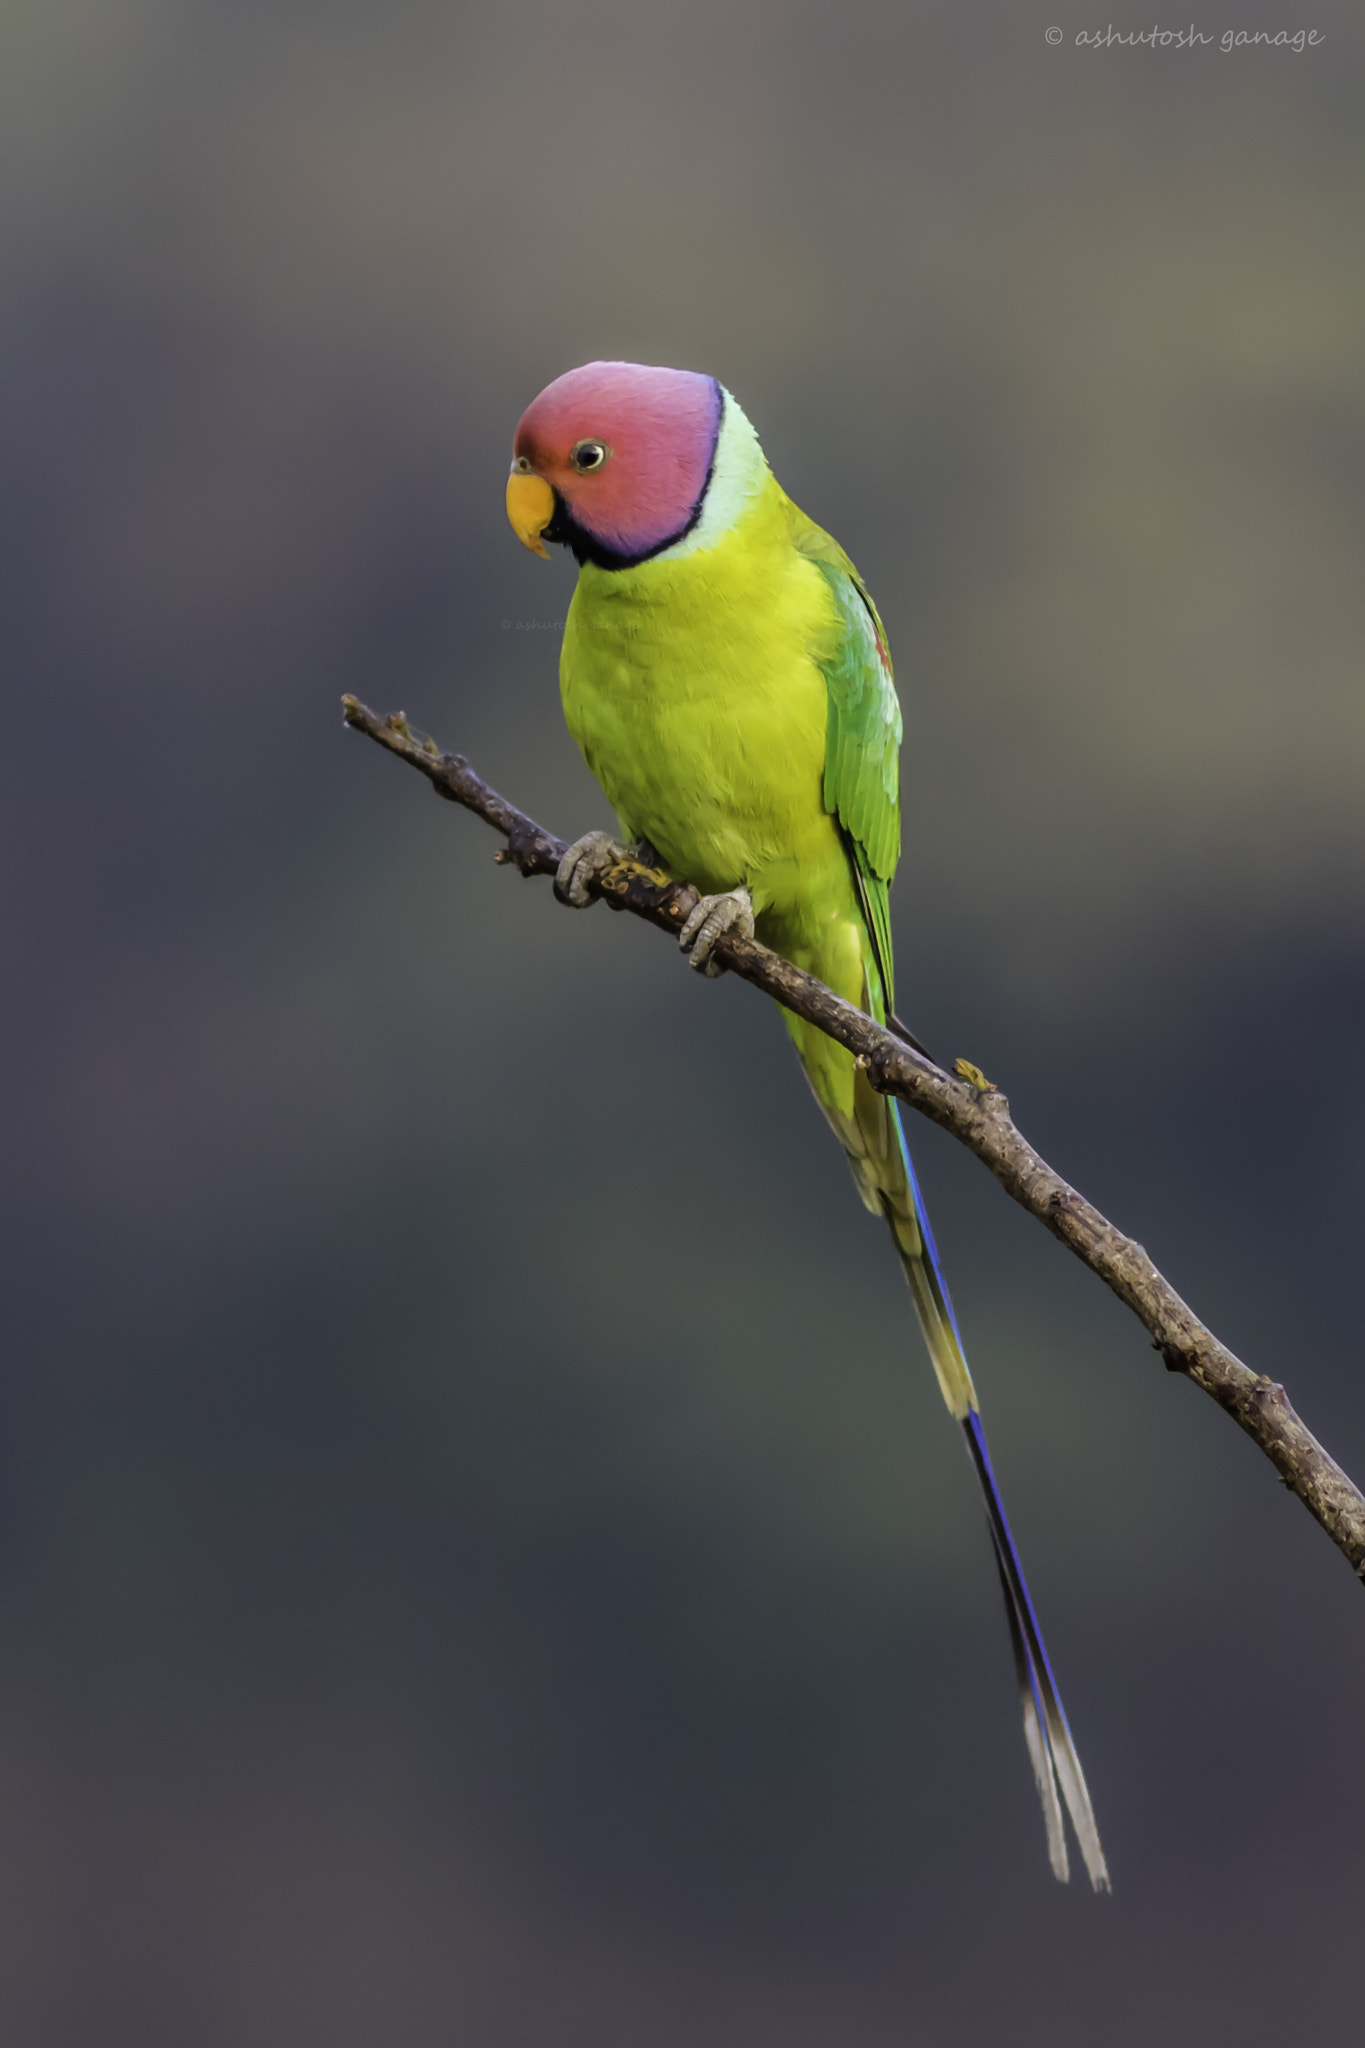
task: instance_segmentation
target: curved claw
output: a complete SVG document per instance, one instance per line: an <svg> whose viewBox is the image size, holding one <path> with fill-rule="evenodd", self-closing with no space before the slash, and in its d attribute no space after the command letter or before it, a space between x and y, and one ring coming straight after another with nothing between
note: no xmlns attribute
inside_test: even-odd
<svg viewBox="0 0 1365 2048"><path fill-rule="evenodd" d="M755 934L754 913L748 887L741 886L734 890L701 898L690 914L679 935L679 947L689 954L690 965L713 979L725 971L723 963L712 956L714 945L723 934L734 932L742 938L753 938Z"/></svg>
<svg viewBox="0 0 1365 2048"><path fill-rule="evenodd" d="M627 856L627 851L605 832L599 830L586 833L569 846L558 867L553 886L554 894L560 902L575 908L589 907L596 897L595 884L600 876Z"/></svg>

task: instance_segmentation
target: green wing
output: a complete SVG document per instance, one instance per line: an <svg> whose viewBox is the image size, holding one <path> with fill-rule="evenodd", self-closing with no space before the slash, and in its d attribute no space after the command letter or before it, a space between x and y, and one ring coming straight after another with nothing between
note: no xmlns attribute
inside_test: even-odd
<svg viewBox="0 0 1365 2048"><path fill-rule="evenodd" d="M838 818L848 841L888 1011L894 1006L889 887L900 852L898 761L903 726L885 635L872 600L848 557L826 533L803 520L795 536L797 547L821 569L835 598L841 627L835 647L821 662L828 689L824 798L826 809Z"/></svg>

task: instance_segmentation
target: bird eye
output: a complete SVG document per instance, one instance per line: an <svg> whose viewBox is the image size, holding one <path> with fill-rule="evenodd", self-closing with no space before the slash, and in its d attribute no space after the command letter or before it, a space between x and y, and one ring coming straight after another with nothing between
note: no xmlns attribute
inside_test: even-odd
<svg viewBox="0 0 1365 2048"><path fill-rule="evenodd" d="M598 469L603 465L609 452L605 445L595 440L584 440L576 444L570 454L570 463L575 470L581 473L589 473Z"/></svg>

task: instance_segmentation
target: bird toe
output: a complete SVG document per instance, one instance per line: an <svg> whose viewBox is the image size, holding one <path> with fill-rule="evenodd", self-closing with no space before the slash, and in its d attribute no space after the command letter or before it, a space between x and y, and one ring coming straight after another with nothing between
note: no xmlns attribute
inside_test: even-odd
<svg viewBox="0 0 1365 2048"><path fill-rule="evenodd" d="M725 970L723 963L714 956L714 945L723 934L732 933L745 938L754 937L754 918L751 899L747 888L742 886L734 890L701 898L691 912L679 935L680 948L689 954L690 965L713 979Z"/></svg>
<svg viewBox="0 0 1365 2048"><path fill-rule="evenodd" d="M588 907L595 898L599 879L603 873L626 857L626 851L606 833L599 830L586 833L568 847L558 866L554 883L554 892L559 901L575 908Z"/></svg>

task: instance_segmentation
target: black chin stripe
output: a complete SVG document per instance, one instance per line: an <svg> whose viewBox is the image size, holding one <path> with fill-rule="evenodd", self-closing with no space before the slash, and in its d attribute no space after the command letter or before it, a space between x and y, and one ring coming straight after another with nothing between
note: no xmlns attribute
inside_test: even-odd
<svg viewBox="0 0 1365 2048"><path fill-rule="evenodd" d="M569 547L581 567L585 563L610 571L633 568L656 557L692 532L700 520L714 472L718 444L724 417L724 393L717 380L712 379L717 399L716 422L708 465L703 484L685 522L675 531L647 550L631 554L608 548L572 516L558 489L554 491L555 509L551 520L541 531L540 539L550 543Z"/></svg>

